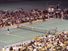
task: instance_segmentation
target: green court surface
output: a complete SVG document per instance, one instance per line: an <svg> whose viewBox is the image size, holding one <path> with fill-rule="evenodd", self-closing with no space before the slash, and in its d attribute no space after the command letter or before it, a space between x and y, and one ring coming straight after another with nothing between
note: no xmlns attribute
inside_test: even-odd
<svg viewBox="0 0 68 51"><path fill-rule="evenodd" d="M36 23L28 26L36 28L43 30L53 30L57 28L58 31L68 31L68 20L55 19L50 19L52 20L48 20L44 22Z"/></svg>
<svg viewBox="0 0 68 51"><path fill-rule="evenodd" d="M27 41L27 40L31 40L36 36L41 35L45 34L44 33L32 31L24 29L14 28L15 29L10 29L10 34L8 34L7 30L3 30L2 28L0 31L0 48L13 44L20 42ZM39 29L42 30L52 30L56 28L57 26L57 30L60 31L68 31L68 20L63 20L57 19L54 19L50 20L43 22L36 23L31 25L26 25L34 28L35 28L39 30Z"/></svg>
<svg viewBox="0 0 68 51"><path fill-rule="evenodd" d="M19 29L15 28L17 29L10 29L10 34L8 34L7 30L4 30L0 31L0 47L2 47L6 46L17 43L24 41L30 40L34 38L35 36L42 35L44 33L35 32L27 30Z"/></svg>

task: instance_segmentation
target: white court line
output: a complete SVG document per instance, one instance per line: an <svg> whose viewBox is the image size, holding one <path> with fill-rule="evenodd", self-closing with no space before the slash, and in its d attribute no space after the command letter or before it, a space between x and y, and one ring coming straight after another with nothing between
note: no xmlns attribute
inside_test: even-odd
<svg viewBox="0 0 68 51"><path fill-rule="evenodd" d="M0 40L1 43L6 44L8 43L6 41Z"/></svg>
<svg viewBox="0 0 68 51"><path fill-rule="evenodd" d="M5 35L17 37L23 39L24 37L19 36L11 34L7 34ZM6 45L12 43L14 42L7 43L6 39L4 42L4 40L0 40L0 42ZM21 41L22 41L22 40L21 39Z"/></svg>
<svg viewBox="0 0 68 51"><path fill-rule="evenodd" d="M17 37L23 39L25 37L21 37L16 35L9 34L5 34L7 35ZM1 40L0 41L1 43L6 44L7 44L7 41Z"/></svg>
<svg viewBox="0 0 68 51"><path fill-rule="evenodd" d="M9 35L8 33L5 35L12 36L20 38L25 38L22 36L23 37L12 34L9 32Z"/></svg>
<svg viewBox="0 0 68 51"><path fill-rule="evenodd" d="M20 38L23 39L25 37L21 36L15 35L10 32L9 33L7 32L2 35L4 35L13 36L20 39ZM1 43L6 44L7 44L7 43L6 39L4 42L4 40L0 40ZM12 36L11 38L13 38ZM10 40L11 40L11 39L10 38Z"/></svg>

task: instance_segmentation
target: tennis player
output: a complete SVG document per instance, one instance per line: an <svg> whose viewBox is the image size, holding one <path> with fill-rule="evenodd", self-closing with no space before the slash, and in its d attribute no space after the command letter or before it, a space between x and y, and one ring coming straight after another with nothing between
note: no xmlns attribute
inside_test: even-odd
<svg viewBox="0 0 68 51"><path fill-rule="evenodd" d="M9 35L10 34L9 27L7 30L7 34Z"/></svg>

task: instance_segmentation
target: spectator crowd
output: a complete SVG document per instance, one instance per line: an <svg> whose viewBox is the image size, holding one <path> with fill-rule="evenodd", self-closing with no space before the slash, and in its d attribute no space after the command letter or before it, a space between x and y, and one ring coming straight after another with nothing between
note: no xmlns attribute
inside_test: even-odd
<svg viewBox="0 0 68 51"><path fill-rule="evenodd" d="M47 19L52 18L60 18L64 19L66 15L66 19L68 15L68 9L62 9L64 10L57 8L59 9L56 9L52 7L51 8L45 9L44 10L38 9L34 9L27 11L22 9L22 8L15 10L0 10L0 27L9 26L16 24L25 23L23 22L28 22L32 24L33 21L40 20L40 19L44 21Z"/></svg>

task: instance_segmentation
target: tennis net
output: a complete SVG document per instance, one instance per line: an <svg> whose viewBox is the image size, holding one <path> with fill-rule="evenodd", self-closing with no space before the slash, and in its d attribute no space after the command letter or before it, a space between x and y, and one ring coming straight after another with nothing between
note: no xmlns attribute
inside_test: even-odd
<svg viewBox="0 0 68 51"><path fill-rule="evenodd" d="M21 29L31 31L41 33L46 33L48 31L46 30L45 30L33 27L27 26L22 26L17 28Z"/></svg>

